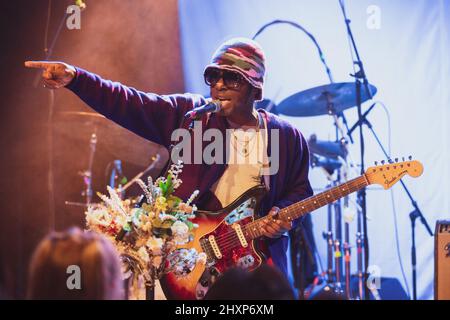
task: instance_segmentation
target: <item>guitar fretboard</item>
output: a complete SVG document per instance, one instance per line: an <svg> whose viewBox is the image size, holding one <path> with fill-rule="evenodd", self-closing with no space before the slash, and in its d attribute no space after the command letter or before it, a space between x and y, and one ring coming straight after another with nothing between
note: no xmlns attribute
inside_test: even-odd
<svg viewBox="0 0 450 320"><path fill-rule="evenodd" d="M290 221L292 221L306 214L346 196L367 186L369 183L365 175L356 178L318 194L284 208L278 213L280 219ZM243 230L246 236L250 240L263 236L263 230L262 225L265 224L267 219L271 219L272 218L267 216L256 220L246 225Z"/></svg>

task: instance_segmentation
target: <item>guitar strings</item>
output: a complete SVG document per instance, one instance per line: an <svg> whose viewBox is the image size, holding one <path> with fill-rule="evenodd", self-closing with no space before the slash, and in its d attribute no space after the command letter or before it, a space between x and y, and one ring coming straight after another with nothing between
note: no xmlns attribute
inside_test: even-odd
<svg viewBox="0 0 450 320"><path fill-rule="evenodd" d="M221 248L222 246L222 250L227 250L235 245L235 244L240 243L239 239L237 236L236 232L232 231L227 232L222 235L221 235L216 238L216 242L219 247L219 251ZM363 183L359 183L353 186L353 187L357 187L358 189L366 185L365 181L361 182ZM255 221L251 222L246 225L243 226L244 232L249 230L247 230L250 224L255 222L259 220ZM325 196L325 193L324 193L316 195L318 196L317 201L321 197ZM306 205L306 209L310 209L308 205ZM313 206L312 209L318 209ZM327 200L327 199L324 198L326 204ZM237 240L239 241L236 243L236 239ZM295 204L293 205L299 205L297 204L299 203Z"/></svg>
<svg viewBox="0 0 450 320"><path fill-rule="evenodd" d="M227 236L236 234L237 233L233 231L229 231L217 237L216 240L219 241L223 240L228 237ZM243 228L246 229L242 231L248 231L250 230L246 230L249 228L250 224L256 223L261 220L267 218L267 216L266 216L256 220L255 220L243 226ZM362 183L357 184L359 185L353 186L359 188L365 185L366 183L364 182ZM321 193L323 194L318 194L317 197L324 197L325 195L325 193ZM325 198L322 198L322 200L325 200L325 205L327 204L329 199ZM310 209L309 206L311 206L307 204L303 206L305 206L305 209L309 210ZM299 205L299 203L294 203L293 206ZM315 210L316 208L312 207L311 209ZM320 205L320 200L319 203Z"/></svg>
<svg viewBox="0 0 450 320"><path fill-rule="evenodd" d="M216 242L219 247L219 250L227 250L231 248L235 245L237 239L239 244L240 244L240 242L235 231L230 231L221 235L216 238ZM367 185L366 181L362 181L350 187L355 187L358 189L352 192L350 193L352 193L363 187ZM243 232L248 231L248 226L252 223L256 223L256 222L266 218L268 216L264 217L249 223L249 224L243 226ZM323 197L324 196L326 192L317 195L317 200L319 200L319 197ZM305 209L308 209L308 205L305 205ZM298 205L298 203L294 203L293 206ZM339 188L335 189L338 190ZM343 196L339 197L342 198Z"/></svg>

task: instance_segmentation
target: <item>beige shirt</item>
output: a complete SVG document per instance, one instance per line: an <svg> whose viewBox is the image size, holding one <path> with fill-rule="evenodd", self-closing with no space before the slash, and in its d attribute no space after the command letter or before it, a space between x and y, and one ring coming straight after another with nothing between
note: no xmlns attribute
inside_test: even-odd
<svg viewBox="0 0 450 320"><path fill-rule="evenodd" d="M265 119L263 119L264 123L263 130L254 127L244 126L240 126L229 121L230 129L227 140L228 166L221 177L210 189L216 196L221 203L222 207L225 207L231 203L247 190L261 183L261 171L264 163L267 163L267 131L267 127Z"/></svg>

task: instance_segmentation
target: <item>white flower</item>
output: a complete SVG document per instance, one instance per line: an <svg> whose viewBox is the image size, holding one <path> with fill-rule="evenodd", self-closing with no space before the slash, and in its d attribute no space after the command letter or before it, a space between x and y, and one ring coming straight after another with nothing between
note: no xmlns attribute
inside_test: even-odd
<svg viewBox="0 0 450 320"><path fill-rule="evenodd" d="M147 203L151 203L153 202L152 191L152 187L154 187L150 184L147 186L141 179L137 179L136 181L139 186L140 186L144 193L147 200Z"/></svg>
<svg viewBox="0 0 450 320"><path fill-rule="evenodd" d="M197 263L204 264L206 264L207 259L207 255L203 252L202 252L198 254L197 259Z"/></svg>
<svg viewBox="0 0 450 320"><path fill-rule="evenodd" d="M114 220L116 224L117 225L121 227L122 227L126 224L128 220L126 216L122 215L117 215L119 216L116 216Z"/></svg>
<svg viewBox="0 0 450 320"><path fill-rule="evenodd" d="M107 186L107 189L110 195L110 198L107 198L106 196L102 198L110 207L112 209L115 211L125 213L126 211L123 205L123 203L121 199L117 193L115 189L114 189L109 186Z"/></svg>
<svg viewBox="0 0 450 320"><path fill-rule="evenodd" d="M174 237L174 241L178 244L184 244L188 242L189 240L189 230L188 226L184 223L180 221L176 221L171 227L172 233Z"/></svg>
<svg viewBox="0 0 450 320"><path fill-rule="evenodd" d="M178 219L174 216L169 214L161 213L159 215L159 218L162 222L166 220L170 220L174 221Z"/></svg>
<svg viewBox="0 0 450 320"><path fill-rule="evenodd" d="M159 255L161 254L161 250L164 243L162 239L161 238L151 237L150 237L147 242L146 245L147 246L149 250L151 250L154 255Z"/></svg>
<svg viewBox="0 0 450 320"><path fill-rule="evenodd" d="M171 227L172 233L175 234L184 234L188 232L189 230L188 226L184 223L180 221L176 221Z"/></svg>
<svg viewBox="0 0 450 320"><path fill-rule="evenodd" d="M199 190L195 190L187 201L186 204L186 205L190 205L192 201L196 198L199 193Z"/></svg>
<svg viewBox="0 0 450 320"><path fill-rule="evenodd" d="M107 226L111 223L112 219L112 218L108 211L105 207L99 208L97 208L89 207L87 212L86 215L86 220L87 224L92 226L96 225Z"/></svg>
<svg viewBox="0 0 450 320"><path fill-rule="evenodd" d="M149 262L149 258L150 259L147 251L145 247L144 246L140 248L137 253L138 253L139 257L146 262Z"/></svg>
<svg viewBox="0 0 450 320"><path fill-rule="evenodd" d="M182 248L175 251L168 257L168 261L171 268L174 274L179 277L183 277L188 274L195 268L198 256L197 252L194 248L188 249Z"/></svg>
<svg viewBox="0 0 450 320"><path fill-rule="evenodd" d="M189 234L187 233L183 234L179 234L175 235L174 240L177 243L175 244L181 245L185 244L189 242Z"/></svg>
<svg viewBox="0 0 450 320"><path fill-rule="evenodd" d="M168 169L168 174L170 174L172 181L172 185L174 190L178 188L182 183L182 180L178 178L178 175L182 172L183 164L183 163L180 159L177 164L172 164L169 170Z"/></svg>

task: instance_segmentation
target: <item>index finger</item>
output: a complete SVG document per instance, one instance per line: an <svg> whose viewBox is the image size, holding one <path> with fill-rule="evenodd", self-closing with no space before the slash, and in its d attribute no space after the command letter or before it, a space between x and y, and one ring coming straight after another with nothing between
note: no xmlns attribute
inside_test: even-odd
<svg viewBox="0 0 450 320"><path fill-rule="evenodd" d="M27 61L24 63L25 67L34 68L46 68L53 63L45 61Z"/></svg>

